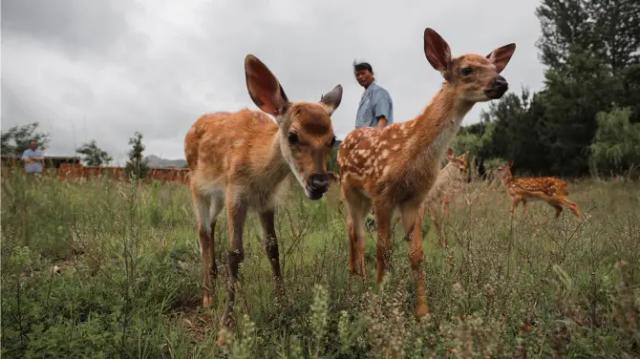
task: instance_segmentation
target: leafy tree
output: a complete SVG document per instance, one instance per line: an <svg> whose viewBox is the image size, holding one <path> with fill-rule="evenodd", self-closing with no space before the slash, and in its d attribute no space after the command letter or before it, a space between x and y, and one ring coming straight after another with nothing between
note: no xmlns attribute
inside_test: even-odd
<svg viewBox="0 0 640 359"><path fill-rule="evenodd" d="M569 58L573 53L588 52L592 53L602 60L610 69L616 71L633 64L637 64L640 58L640 2L633 0L543 0L536 13L541 22L542 38L538 41L538 45L542 52L542 62L554 69L560 69L567 64Z"/></svg>
<svg viewBox="0 0 640 359"><path fill-rule="evenodd" d="M590 17L585 0L543 0L541 5L536 9L536 14L540 20L542 35L537 44L541 51L541 61L552 68L559 69L565 65L571 53L577 51L590 50L594 41L594 26L595 22Z"/></svg>
<svg viewBox="0 0 640 359"><path fill-rule="evenodd" d="M49 134L40 132L37 131L39 124L37 121L26 125L12 127L1 134L1 149L2 155L11 155L18 156L29 147L32 140L36 141L38 145L38 148L43 149L49 141Z"/></svg>
<svg viewBox="0 0 640 359"><path fill-rule="evenodd" d="M458 152L468 151L477 161L480 167L478 171L483 172L484 162L489 159L500 158L513 160L518 168L535 173L543 173L548 167L548 146L543 139L544 128L543 117L544 109L538 95L531 96L529 91L524 89L520 96L512 93L507 94L499 101L491 104L488 112L483 112L483 122L468 127L462 130L457 137L453 147Z"/></svg>
<svg viewBox="0 0 640 359"><path fill-rule="evenodd" d="M142 142L143 137L141 133L135 132L133 137L129 138L129 143L132 147L128 154L129 154L129 160L126 164L125 171L130 178L141 179L145 177L149 170L146 162L143 158L143 152L145 148Z"/></svg>
<svg viewBox="0 0 640 359"><path fill-rule="evenodd" d="M589 152L588 147L591 143L597 127L595 116L599 111L609 111L616 100L616 94L622 92L620 83L592 53L584 52L571 54L568 60L568 65L562 70L550 69L545 73L546 87L540 96L544 104L544 134L545 140L550 146L549 150L552 157L549 171L557 174L574 176L588 173Z"/></svg>
<svg viewBox="0 0 640 359"><path fill-rule="evenodd" d="M634 64L623 69L618 73L618 77L621 93L616 99L618 104L622 107L627 107L631 109L630 121L635 123L640 122L640 64Z"/></svg>
<svg viewBox="0 0 640 359"><path fill-rule="evenodd" d="M95 140L91 140L93 141L84 144L75 151L84 156L83 160L87 166L100 166L103 164L108 164L112 159L107 152L98 147Z"/></svg>
<svg viewBox="0 0 640 359"><path fill-rule="evenodd" d="M640 3L636 0L543 0L537 11L541 24L543 36L538 42L543 63L549 66L545 73L546 87L539 95L543 117L540 137L543 147L548 149L548 172L574 176L588 173L589 167L590 145L597 129L596 114L602 111L610 111L615 104L632 108L631 121L639 121L640 85L640 68L636 68L640 54Z"/></svg>
<svg viewBox="0 0 640 359"><path fill-rule="evenodd" d="M631 112L627 107L623 109L615 108L609 112L601 112L597 114L597 120L598 128L590 148L592 154L591 159L591 168L594 174L621 174L631 170L640 170L640 129L640 123L633 124L629 121Z"/></svg>
<svg viewBox="0 0 640 359"><path fill-rule="evenodd" d="M594 21L593 28L594 32L592 36L594 43L594 50L614 72L639 63L640 57L640 2L636 0L599 0L595 1L583 1L591 19Z"/></svg>

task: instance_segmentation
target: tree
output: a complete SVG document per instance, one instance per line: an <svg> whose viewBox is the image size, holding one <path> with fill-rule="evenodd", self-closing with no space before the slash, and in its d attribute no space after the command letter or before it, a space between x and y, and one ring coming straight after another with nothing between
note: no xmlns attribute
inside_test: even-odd
<svg viewBox="0 0 640 359"><path fill-rule="evenodd" d="M541 51L541 61L552 68L560 69L565 65L571 53L577 51L590 50L594 42L593 33L594 21L590 17L584 0L543 0L541 5L536 10L536 15L540 19L542 35L537 44Z"/></svg>
<svg viewBox="0 0 640 359"><path fill-rule="evenodd" d="M103 164L108 164L112 159L107 152L98 147L95 140L91 140L93 141L84 144L75 151L84 156L83 160L86 166L100 166Z"/></svg>
<svg viewBox="0 0 640 359"><path fill-rule="evenodd" d="M43 149L49 141L49 134L36 131L39 125L38 121L25 125L12 127L5 132L2 133L1 138L1 149L2 155L8 155L19 156L29 147L32 140L36 141L38 145L38 148Z"/></svg>
<svg viewBox="0 0 640 359"><path fill-rule="evenodd" d="M468 151L477 161L480 167L487 160L496 158L509 159L514 161L517 168L532 173L544 173L549 166L548 159L548 145L544 141L542 134L544 129L543 118L544 109L538 95L531 96L529 90L523 89L520 96L512 93L507 94L497 102L491 104L488 111L482 113L483 122L464 128L457 137L453 147L458 152Z"/></svg>
<svg viewBox="0 0 640 359"><path fill-rule="evenodd" d="M591 159L591 167L593 174L604 174L609 175L618 174L622 174L630 170L640 170L640 129L640 123L632 124L629 119L631 113L630 109L626 108L622 109L614 108L611 112L598 112L597 119L598 128L590 148L592 154Z"/></svg>
<svg viewBox="0 0 640 359"><path fill-rule="evenodd" d="M590 16L594 21L594 32L592 36L594 43L594 50L603 58L605 63L615 72L634 64L638 64L640 59L640 2L636 0L599 0L585 2L585 6Z"/></svg>
<svg viewBox="0 0 640 359"><path fill-rule="evenodd" d="M149 170L146 162L143 158L143 152L145 147L142 143L142 139L143 137L141 133L135 132L133 137L129 138L129 144L132 145L132 149L129 152L129 160L126 164L125 171L130 178L139 179L144 178Z"/></svg>
<svg viewBox="0 0 640 359"><path fill-rule="evenodd" d="M574 176L587 174L589 167L589 152L588 148L592 141L597 127L595 116L599 111L609 111L621 92L621 84L593 53L582 52L569 55L567 66L562 70L550 69L545 73L546 83L546 88L541 94L541 98L544 104L544 132L543 136L548 144L551 157L550 172L557 174Z"/></svg>
<svg viewBox="0 0 640 359"><path fill-rule="evenodd" d="M640 1L634 0L543 0L536 13L541 22L542 38L538 41L538 45L542 52L542 60L544 64L556 69L562 68L567 62L572 53L588 52L592 53L602 60L607 66L615 72L633 64L637 64L640 58Z"/></svg>
<svg viewBox="0 0 640 359"><path fill-rule="evenodd" d="M597 128L596 113L610 111L615 104L632 107L631 120L638 120L640 116L637 112L640 89L638 85L640 70L635 68L638 62L640 39L640 3L636 0L543 0L536 12L540 20L543 35L538 44L542 53L541 60L550 67L545 71L545 88L540 94L543 115L541 139L547 145L549 153L549 173L574 176L589 173L590 147Z"/></svg>

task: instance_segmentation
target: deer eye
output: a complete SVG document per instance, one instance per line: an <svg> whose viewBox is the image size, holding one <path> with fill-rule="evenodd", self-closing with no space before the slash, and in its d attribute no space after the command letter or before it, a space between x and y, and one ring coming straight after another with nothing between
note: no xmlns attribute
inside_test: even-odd
<svg viewBox="0 0 640 359"><path fill-rule="evenodd" d="M290 132L288 135L288 140L289 144L294 145L299 144L299 139L297 134L293 132Z"/></svg>
<svg viewBox="0 0 640 359"><path fill-rule="evenodd" d="M469 67L466 67L461 69L461 73L463 76L467 76L471 74L473 72L473 68Z"/></svg>

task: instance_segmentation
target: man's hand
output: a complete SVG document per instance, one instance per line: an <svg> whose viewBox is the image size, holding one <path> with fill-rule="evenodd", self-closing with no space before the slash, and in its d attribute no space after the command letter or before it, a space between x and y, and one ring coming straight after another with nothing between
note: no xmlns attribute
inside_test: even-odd
<svg viewBox="0 0 640 359"><path fill-rule="evenodd" d="M387 121L386 117L382 116L378 118L377 126L378 128L382 128L386 126L387 125Z"/></svg>

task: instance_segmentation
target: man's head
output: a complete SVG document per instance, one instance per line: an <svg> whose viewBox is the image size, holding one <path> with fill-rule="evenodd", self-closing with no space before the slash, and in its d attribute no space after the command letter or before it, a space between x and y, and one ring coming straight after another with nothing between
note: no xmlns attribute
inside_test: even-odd
<svg viewBox="0 0 640 359"><path fill-rule="evenodd" d="M36 140L31 140L30 143L29 148L33 151L34 151L38 148L38 144Z"/></svg>
<svg viewBox="0 0 640 359"><path fill-rule="evenodd" d="M374 77L372 68L370 64L365 62L359 63L354 63L354 74L358 83L362 86L366 88L375 80Z"/></svg>

